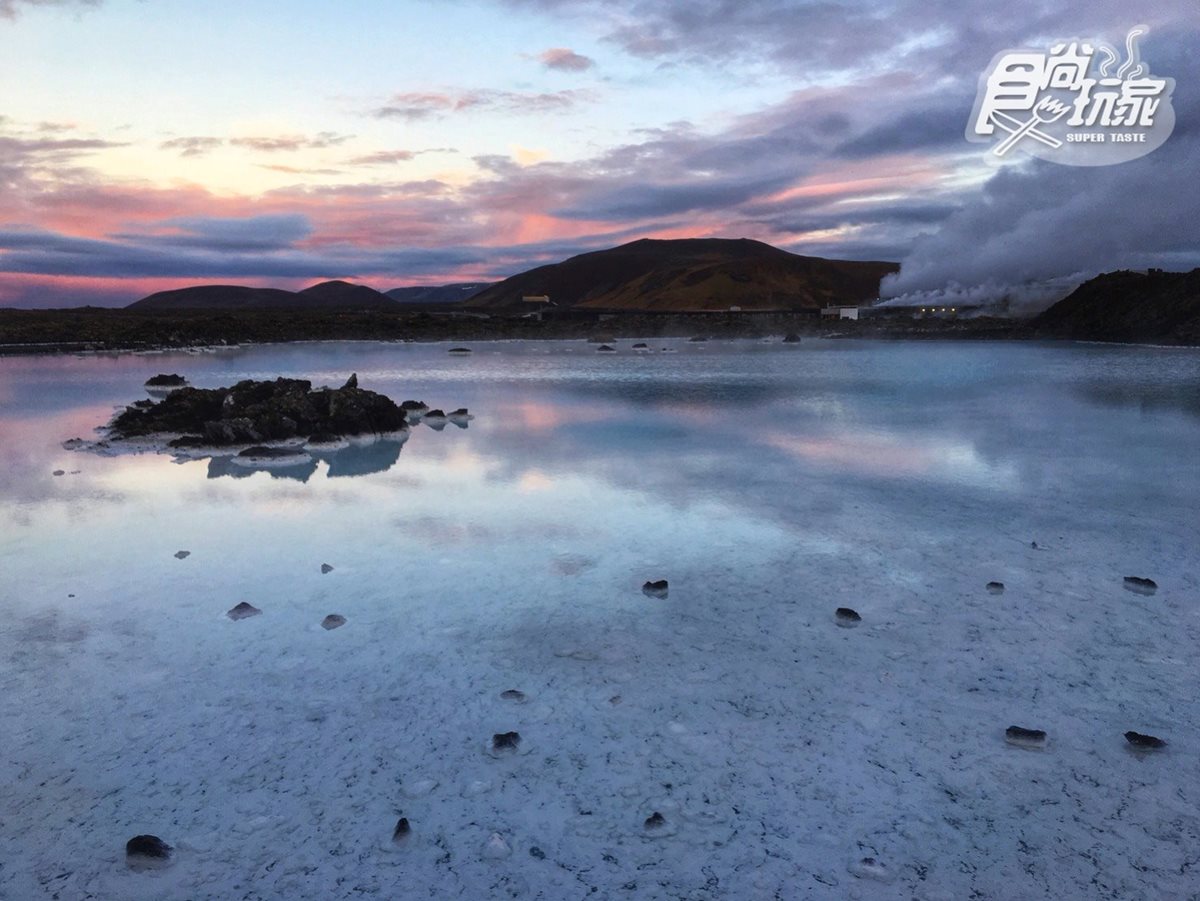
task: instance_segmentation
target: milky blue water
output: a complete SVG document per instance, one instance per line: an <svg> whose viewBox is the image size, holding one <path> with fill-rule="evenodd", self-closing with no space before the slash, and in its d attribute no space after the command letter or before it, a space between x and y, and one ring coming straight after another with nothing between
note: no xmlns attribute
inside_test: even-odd
<svg viewBox="0 0 1200 901"><path fill-rule="evenodd" d="M413 897L626 897L894 897L898 884L919 897L1060 897L1101 884L1115 897L1189 897L1198 821L1200 720L1193 697L1200 671L1200 351L1072 344L658 341L650 354L602 354L583 342L478 343L466 358L438 344L314 343L191 353L0 359L0 708L6 732L0 755L0 897L390 897L401 879ZM285 375L337 386L355 371L361 387L475 414L467 428L417 426L409 440L351 447L294 470L253 471L218 460L66 452L65 438L89 438L157 372L179 372L201 388ZM149 831L178 846L175 866L158 874L126 871L124 840ZM1016 750L1002 741L1009 724L1048 730L1045 751ZM1121 735L1130 728L1168 738L1164 754L1132 755ZM519 729L522 753L498 760L485 751L492 733ZM863 614L860 629L838 629L832 611L846 605ZM1123 590L1128 574L1157 580L1152 598ZM862 876L861 857L883 860L890 883ZM244 600L264 614L235 624L222 614ZM669 599L643 597L643 580L669 578ZM414 824L407 846L389 841L398 815ZM642 821L657 810L668 819L664 834L647 834ZM336 632L318 626L329 612L348 618ZM524 705L498 699L510 687L526 692Z"/></svg>

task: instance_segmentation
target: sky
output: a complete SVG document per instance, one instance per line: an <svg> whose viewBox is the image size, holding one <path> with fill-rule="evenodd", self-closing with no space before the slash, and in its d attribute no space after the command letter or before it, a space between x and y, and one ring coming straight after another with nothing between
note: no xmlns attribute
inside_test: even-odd
<svg viewBox="0 0 1200 901"><path fill-rule="evenodd" d="M883 296L1045 300L1093 274L1120 268L1191 269L1200 257L1200 1L1151 0L1134 11L1118 0L920 0L473 0L268 3L256 0L0 0L0 307L122 306L154 291L207 282L297 288L341 277L378 287L493 280L579 253L642 238L749 237L809 256L899 261L901 272L883 286ZM1175 78L1175 130L1165 145L1139 160L1106 167L1069 167L1016 152L1002 159L964 138L980 76L1002 50L1085 37L1120 45L1131 26L1148 26L1141 53L1155 75Z"/></svg>

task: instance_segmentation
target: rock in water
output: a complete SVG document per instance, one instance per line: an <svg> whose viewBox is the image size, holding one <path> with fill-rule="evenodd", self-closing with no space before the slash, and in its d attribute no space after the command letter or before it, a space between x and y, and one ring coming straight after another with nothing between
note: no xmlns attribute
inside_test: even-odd
<svg viewBox="0 0 1200 901"><path fill-rule="evenodd" d="M260 615L262 611L247 602L241 602L237 605L228 611L226 615L232 620L236 621L255 616Z"/></svg>
<svg viewBox="0 0 1200 901"><path fill-rule="evenodd" d="M190 555L190 551L184 550L179 550L174 555L176 558L181 560L186 558Z"/></svg>
<svg viewBox="0 0 1200 901"><path fill-rule="evenodd" d="M472 353L471 349L466 347L454 347L449 349L448 353L458 355L466 355Z"/></svg>
<svg viewBox="0 0 1200 901"><path fill-rule="evenodd" d="M659 812L655 810L644 822L644 828L648 831L656 831L665 827L666 823L665 817Z"/></svg>
<svg viewBox="0 0 1200 901"><path fill-rule="evenodd" d="M615 348L607 344L603 344L597 347L597 352L611 353L615 352Z"/></svg>
<svg viewBox="0 0 1200 901"><path fill-rule="evenodd" d="M336 614L330 614L323 619L321 625L326 630L332 630L338 628L346 623L346 617Z"/></svg>
<svg viewBox="0 0 1200 901"><path fill-rule="evenodd" d="M836 609L835 614L835 621L838 626L845 628L853 628L859 626L862 620L861 616L854 610L850 608L841 607Z"/></svg>
<svg viewBox="0 0 1200 901"><path fill-rule="evenodd" d="M321 574L326 574L333 571L334 567L326 563L322 563L320 568Z"/></svg>
<svg viewBox="0 0 1200 901"><path fill-rule="evenodd" d="M126 861L128 866L134 869L148 869L164 867L170 863L173 849L157 836L145 834L136 836L129 840L126 845Z"/></svg>
<svg viewBox="0 0 1200 901"><path fill-rule="evenodd" d="M499 833L493 833L485 844L482 853L485 858L494 859L500 859L507 858L511 853L511 849L509 845Z"/></svg>
<svg viewBox="0 0 1200 901"><path fill-rule="evenodd" d="M355 387L313 389L308 380L280 378L270 381L244 380L230 387L207 389L183 387L170 390L162 400L147 407L131 407L116 416L110 425L113 438L124 439L165 434L179 435L183 446L219 446L258 445L309 436L319 431L340 436L388 433L402 428L406 422L406 413L386 396Z"/></svg>
<svg viewBox="0 0 1200 901"><path fill-rule="evenodd" d="M1123 584L1126 589L1142 595L1152 595L1156 593L1158 585L1152 579L1132 576L1128 576L1123 579Z"/></svg>
<svg viewBox="0 0 1200 901"><path fill-rule="evenodd" d="M407 839L411 833L411 828L407 818L401 817L398 821L394 829L392 839L395 842L400 843Z"/></svg>
<svg viewBox="0 0 1200 901"><path fill-rule="evenodd" d="M639 351L649 351L649 345L646 343L640 342L632 345L632 349Z"/></svg>
<svg viewBox="0 0 1200 901"><path fill-rule="evenodd" d="M530 856L536 859L541 860L545 859L546 855L544 851L537 846L531 846L529 851Z"/></svg>
<svg viewBox="0 0 1200 901"><path fill-rule="evenodd" d="M518 748L522 737L514 731L504 733L497 733L493 735L492 744L493 751L498 752L515 752Z"/></svg>
<svg viewBox="0 0 1200 901"><path fill-rule="evenodd" d="M645 595L652 597L663 599L667 598L669 593L669 584L667 579L653 581L648 581L643 584L642 590Z"/></svg>
<svg viewBox="0 0 1200 901"><path fill-rule="evenodd" d="M783 343L789 344L801 342L801 338L798 334L794 333L787 333L783 339Z"/></svg>
<svg viewBox="0 0 1200 901"><path fill-rule="evenodd" d="M996 581L987 582L986 589L990 594L996 595L1003 594L1005 590L1005 586L1004 583Z"/></svg>
<svg viewBox="0 0 1200 901"><path fill-rule="evenodd" d="M458 408L447 414L449 419L461 421L468 421L474 418L469 412L467 408Z"/></svg>
<svg viewBox="0 0 1200 901"><path fill-rule="evenodd" d="M152 388L158 388L183 387L188 384L186 378L177 374L158 374L145 381L145 387Z"/></svg>
<svg viewBox="0 0 1200 901"><path fill-rule="evenodd" d="M352 388L358 388L358 381L356 373L352 373L349 378L343 386L343 389Z"/></svg>
<svg viewBox="0 0 1200 901"><path fill-rule="evenodd" d="M892 881L894 876L890 869L876 858L872 857L864 857L851 863L848 867L848 872L858 878L869 879L886 883Z"/></svg>
<svg viewBox="0 0 1200 901"><path fill-rule="evenodd" d="M1030 749L1043 749L1046 744L1046 732L1042 730L1029 729L1013 725L1006 729L1005 738L1008 743L1018 747Z"/></svg>
<svg viewBox="0 0 1200 901"><path fill-rule="evenodd" d="M1140 733L1133 731L1127 731L1124 736L1131 747L1140 750L1154 750L1164 748L1167 743L1163 740L1154 736Z"/></svg>
<svg viewBox="0 0 1200 901"><path fill-rule="evenodd" d="M65 475L65 471L60 469L52 471L52 475L58 477Z"/></svg>
<svg viewBox="0 0 1200 901"><path fill-rule="evenodd" d="M514 689L504 690L500 695L501 699L522 703L526 701L527 697L524 692Z"/></svg>

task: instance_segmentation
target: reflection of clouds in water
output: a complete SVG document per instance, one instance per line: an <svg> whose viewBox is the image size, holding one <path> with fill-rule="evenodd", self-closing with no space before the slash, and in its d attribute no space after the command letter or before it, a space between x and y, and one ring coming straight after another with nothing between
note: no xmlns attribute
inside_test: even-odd
<svg viewBox="0 0 1200 901"><path fill-rule="evenodd" d="M1015 471L1011 465L995 466L982 459L970 443L926 437L913 438L863 431L833 433L820 436L802 437L776 432L765 434L758 439L762 444L779 450L803 462L833 469L849 474L862 473L885 478L905 478L920 476L945 481L996 487L1013 477Z"/></svg>
<svg viewBox="0 0 1200 901"><path fill-rule="evenodd" d="M582 540L586 531L558 519L533 520L528 518L514 519L509 521L487 523L476 520L458 520L434 514L425 514L414 516L397 516L390 523L408 539L429 547L441 547L458 545L535 542L562 540Z"/></svg>

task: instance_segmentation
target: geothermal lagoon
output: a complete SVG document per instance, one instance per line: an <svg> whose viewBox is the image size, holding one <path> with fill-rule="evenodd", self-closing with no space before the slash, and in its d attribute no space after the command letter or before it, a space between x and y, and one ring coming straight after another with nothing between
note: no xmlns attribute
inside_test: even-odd
<svg viewBox="0 0 1200 901"><path fill-rule="evenodd" d="M602 352L582 341L451 344L311 343L155 354L0 358L0 716L0 898L796 898L1193 898L1200 881L1200 461L1200 350L1057 343L658 340ZM475 416L469 421L414 425L407 440L351 441L311 454L304 465L261 466L151 452L101 454L63 448L146 395L150 375L179 372L198 388L286 376L338 387L354 371L362 388ZM125 842L149 834L171 847L166 866L128 866Z"/></svg>

